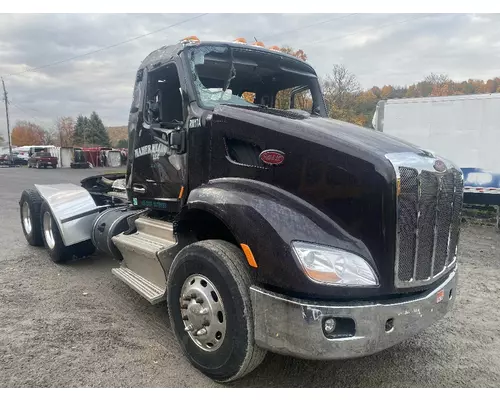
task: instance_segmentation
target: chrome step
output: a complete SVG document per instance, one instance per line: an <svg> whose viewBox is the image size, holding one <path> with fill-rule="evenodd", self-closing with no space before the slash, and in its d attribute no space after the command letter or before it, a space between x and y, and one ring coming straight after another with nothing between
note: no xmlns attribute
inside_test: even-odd
<svg viewBox="0 0 500 400"><path fill-rule="evenodd" d="M126 259L124 252L127 253L134 252L150 259L156 259L156 253L163 248L173 246L175 242L159 238L139 232L128 235L123 234L123 233L113 237L112 240L124 257Z"/></svg>
<svg viewBox="0 0 500 400"><path fill-rule="evenodd" d="M177 244L173 235L172 224L156 220L150 218L140 217L135 222L138 231L129 235L122 233L111 238L123 257L122 267L115 270L120 270L130 271L133 275L121 273L119 277L149 301L162 301L151 294L151 289L145 290L143 286L147 283L150 287L157 288L156 292L160 292L164 294L166 289L166 279L164 270L157 256L158 252L165 250ZM113 271L116 276L120 271Z"/></svg>
<svg viewBox="0 0 500 400"><path fill-rule="evenodd" d="M136 228L137 226L137 231L146 234L151 235L159 239L163 239L175 242L175 238L173 232L173 224L168 222L158 220L146 217L139 217L135 222Z"/></svg>
<svg viewBox="0 0 500 400"><path fill-rule="evenodd" d="M149 281L133 271L129 269L124 267L118 268L112 268L112 273L121 280L148 300L151 304L155 304L159 302L164 298L165 292L165 288L160 287Z"/></svg>

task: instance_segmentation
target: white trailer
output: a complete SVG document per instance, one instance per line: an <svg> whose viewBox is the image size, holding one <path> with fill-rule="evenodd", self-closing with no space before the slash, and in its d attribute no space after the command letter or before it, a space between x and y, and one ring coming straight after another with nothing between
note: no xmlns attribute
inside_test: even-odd
<svg viewBox="0 0 500 400"><path fill-rule="evenodd" d="M471 203L500 205L500 93L494 94L467 95L438 97L412 98L385 100L378 103L372 122L374 129L410 142L452 161L459 165L464 175L464 201Z"/></svg>

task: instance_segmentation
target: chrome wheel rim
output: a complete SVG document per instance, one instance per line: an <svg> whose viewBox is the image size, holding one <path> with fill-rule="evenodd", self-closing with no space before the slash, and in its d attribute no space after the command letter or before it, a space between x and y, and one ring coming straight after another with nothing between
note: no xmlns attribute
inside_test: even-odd
<svg viewBox="0 0 500 400"><path fill-rule="evenodd" d="M195 344L203 350L209 352L217 350L222 344L224 340L226 332L226 316L222 299L219 292L214 284L205 276L199 274L195 274L188 277L185 281L182 287L180 300L181 310L181 316L184 323L184 329Z"/></svg>
<svg viewBox="0 0 500 400"><path fill-rule="evenodd" d="M30 235L32 231L31 213L29 205L27 202L24 202L22 206L22 220L24 228L27 234Z"/></svg>
<svg viewBox="0 0 500 400"><path fill-rule="evenodd" d="M46 243L49 248L52 249L55 247L55 242L53 230L53 220L51 215L49 211L46 211L43 216L43 230Z"/></svg>

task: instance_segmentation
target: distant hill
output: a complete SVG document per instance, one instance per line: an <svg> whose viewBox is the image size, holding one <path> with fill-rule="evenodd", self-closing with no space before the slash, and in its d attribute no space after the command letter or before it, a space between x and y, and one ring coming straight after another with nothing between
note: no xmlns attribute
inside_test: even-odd
<svg viewBox="0 0 500 400"><path fill-rule="evenodd" d="M117 126L115 127L108 127L106 128L108 132L109 136L112 146L116 146L117 142L123 139L126 140L128 139L128 127L126 126Z"/></svg>

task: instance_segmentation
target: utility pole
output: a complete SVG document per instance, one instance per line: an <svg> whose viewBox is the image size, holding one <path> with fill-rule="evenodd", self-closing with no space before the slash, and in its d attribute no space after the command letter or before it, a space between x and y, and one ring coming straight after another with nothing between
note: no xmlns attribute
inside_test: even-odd
<svg viewBox="0 0 500 400"><path fill-rule="evenodd" d="M2 82L4 94L5 107L6 111L7 131L8 140L9 150L9 155L12 156L12 150L10 134L9 116L8 111L8 99L4 81L2 76Z"/></svg>

